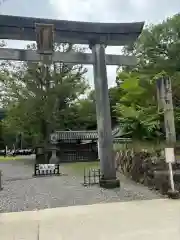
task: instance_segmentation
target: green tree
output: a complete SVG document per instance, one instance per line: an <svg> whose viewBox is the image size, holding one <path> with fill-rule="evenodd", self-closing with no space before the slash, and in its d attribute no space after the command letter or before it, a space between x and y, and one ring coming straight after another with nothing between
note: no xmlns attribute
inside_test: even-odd
<svg viewBox="0 0 180 240"><path fill-rule="evenodd" d="M155 79L157 75L163 73L161 72L166 72L170 77L172 81L172 85L173 99L175 114L176 129L178 134L180 133L179 123L180 103L180 69L179 65L180 55L180 13L172 17L167 19L161 23L147 26L143 31L140 37L133 46L129 46L123 49L126 54L135 54L138 59L138 65L134 68L123 68L123 71L119 71L117 78L117 82L118 86L124 90L124 86L120 84L125 81L128 86L128 94L125 90L125 97L132 104L127 105L127 100L124 102L124 97L122 97L121 102L122 105L122 101L127 107L129 112L133 104L133 113L134 108L139 111L135 114L139 122L142 117L139 113L142 112L147 119L149 119L145 114L144 109L148 112L148 109L153 110L154 108L154 113L151 114L152 117L157 113L156 108L157 104L156 95L156 86ZM163 116L161 114L160 119L160 129L162 129ZM129 124L125 121L128 126L135 124L135 119ZM122 112L122 109L119 109L118 112ZM149 127L144 125L146 130ZM137 127L133 128L137 130ZM126 115L123 117L126 118ZM137 82L137 78L139 79ZM141 107L139 110L139 106Z"/></svg>
<svg viewBox="0 0 180 240"><path fill-rule="evenodd" d="M180 51L179 53L180 45L180 13L172 17L167 19L161 23L153 25L153 24L146 27L139 38L133 46L126 47L124 50L126 54L135 54L138 58L139 62L138 69L146 73L153 74L157 74L160 72L165 71L171 75L180 70L179 62L180 60Z"/></svg>
<svg viewBox="0 0 180 240"><path fill-rule="evenodd" d="M96 119L96 112L95 105L94 101L91 100L87 98L85 99L81 99L79 100L73 105L69 108L69 111L65 117L66 128L68 128L78 130L94 130L97 128Z"/></svg>
<svg viewBox="0 0 180 240"><path fill-rule="evenodd" d="M121 96L120 101L116 104L115 108L115 112L118 117L121 126L124 133L131 137L138 139L152 139L156 137L161 135L160 126L161 128L160 121L161 119L158 113L157 108L156 92L155 85L155 81L150 79L144 75L141 75L136 72L128 73L122 72L124 73L119 73L118 78L121 79L121 86L120 84L121 92Z"/></svg>
<svg viewBox="0 0 180 240"><path fill-rule="evenodd" d="M49 133L58 128L64 128L64 121L62 117L69 109L79 97L82 93L83 95L88 86L84 75L87 70L80 65L72 66L60 63L55 63L48 66L42 63L28 63L18 64L10 63L3 66L1 73L7 77L1 77L1 84L4 90L4 93L1 99L4 105L8 110L8 115L4 122L5 128L14 129L15 133L22 132L27 136L31 136L35 139L36 143L49 138ZM60 46L56 46L56 51L62 51L66 52L71 51L79 51L79 49L75 49L72 45L66 44L61 44ZM35 49L34 45L27 47ZM11 65L11 71L9 71L10 67Z"/></svg>

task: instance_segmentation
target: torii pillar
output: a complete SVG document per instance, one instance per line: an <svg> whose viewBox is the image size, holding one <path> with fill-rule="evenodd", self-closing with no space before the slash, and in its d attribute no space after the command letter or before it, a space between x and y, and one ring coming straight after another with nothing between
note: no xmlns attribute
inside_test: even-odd
<svg viewBox="0 0 180 240"><path fill-rule="evenodd" d="M107 73L105 55L105 45L99 44L95 44L90 46L92 50L94 61L94 83L95 87L96 105L96 113L98 132L98 149L100 160L100 168L102 176L100 180L100 186L106 188L113 188L120 187L120 182L117 178L116 175L115 160L113 156L113 142L111 122L110 105L108 90L108 86Z"/></svg>

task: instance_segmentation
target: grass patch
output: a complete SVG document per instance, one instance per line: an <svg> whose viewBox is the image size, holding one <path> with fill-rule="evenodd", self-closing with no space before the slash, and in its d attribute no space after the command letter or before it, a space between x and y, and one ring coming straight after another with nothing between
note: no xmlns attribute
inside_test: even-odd
<svg viewBox="0 0 180 240"><path fill-rule="evenodd" d="M15 160L19 160L23 159L23 158L19 156L16 156L12 157L14 156L10 156L4 157L5 156L0 156L0 162L3 162Z"/></svg>
<svg viewBox="0 0 180 240"><path fill-rule="evenodd" d="M79 175L83 175L84 173L84 169L87 168L87 169L92 168L99 168L99 162L97 161L93 162L85 162L69 163L64 165L64 167L68 169L74 173Z"/></svg>

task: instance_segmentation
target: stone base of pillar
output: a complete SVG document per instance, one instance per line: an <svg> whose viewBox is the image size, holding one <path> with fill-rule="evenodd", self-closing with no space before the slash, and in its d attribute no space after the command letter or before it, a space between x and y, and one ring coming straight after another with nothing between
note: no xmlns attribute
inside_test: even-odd
<svg viewBox="0 0 180 240"><path fill-rule="evenodd" d="M175 190L174 191L170 190L169 190L167 194L169 198L174 199L179 199L180 198L180 194L179 191Z"/></svg>
<svg viewBox="0 0 180 240"><path fill-rule="evenodd" d="M108 189L119 188L120 186L120 180L118 179L109 179L111 180L107 179L109 180L104 179L100 179L100 187Z"/></svg>

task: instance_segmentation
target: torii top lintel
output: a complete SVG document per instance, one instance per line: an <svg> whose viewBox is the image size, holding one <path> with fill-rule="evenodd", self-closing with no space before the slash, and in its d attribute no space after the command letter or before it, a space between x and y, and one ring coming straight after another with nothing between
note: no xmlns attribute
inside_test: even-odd
<svg viewBox="0 0 180 240"><path fill-rule="evenodd" d="M79 44L88 44L97 43L109 45L114 46L123 46L134 42L140 35L144 25L144 22L124 23L103 23L81 22L73 21L57 20L37 18L24 17L16 16L0 15L0 39L25 40L32 41L36 41L35 25L36 23L53 24L55 33L55 42Z"/></svg>

